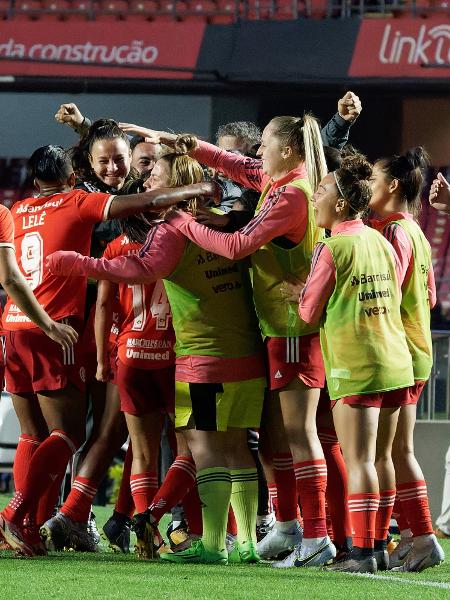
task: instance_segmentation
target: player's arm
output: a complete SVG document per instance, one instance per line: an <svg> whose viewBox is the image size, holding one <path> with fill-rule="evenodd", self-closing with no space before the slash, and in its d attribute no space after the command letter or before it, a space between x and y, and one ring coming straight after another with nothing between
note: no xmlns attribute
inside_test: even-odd
<svg viewBox="0 0 450 600"><path fill-rule="evenodd" d="M333 259L330 251L325 245L319 242L315 247L312 258L311 269L304 288L299 299L299 315L306 323L315 323L319 322L326 308L327 303L332 294L336 284L336 271Z"/></svg>
<svg viewBox="0 0 450 600"><path fill-rule="evenodd" d="M89 129L91 125L91 121L88 117L83 116L76 104L72 103L62 104L55 115L55 120L60 123L68 126L81 136L83 136Z"/></svg>
<svg viewBox="0 0 450 600"><path fill-rule="evenodd" d="M72 251L57 251L46 257L46 266L52 274L59 276L80 277L87 277L119 283L136 284L151 283L169 276L175 269L185 249L186 239L181 233L167 224L163 223L151 231L139 255L119 256L112 259L87 257Z"/></svg>
<svg viewBox="0 0 450 600"><path fill-rule="evenodd" d="M445 178L442 173L438 173L438 174L435 180L433 180L430 190L429 197L429 202L435 209L446 212L448 214L450 214L450 184Z"/></svg>
<svg viewBox="0 0 450 600"><path fill-rule="evenodd" d="M138 194L118 196L113 196L107 210L106 219L118 219L143 212L154 212L158 213L162 210L191 199L203 196L212 198L219 203L221 198L221 190L214 181L193 184L175 188L166 188L154 190Z"/></svg>
<svg viewBox="0 0 450 600"><path fill-rule="evenodd" d="M108 345L113 319L113 305L115 296L117 289L116 285L107 281L100 281L97 290L97 297L95 313L94 328L95 339L97 351L97 365L96 380L106 382L109 380L110 370L108 351Z"/></svg>
<svg viewBox="0 0 450 600"><path fill-rule="evenodd" d="M349 132L350 128L358 117L362 110L361 101L357 95L350 91L338 100L338 111L327 124L323 128L321 132L322 140L324 145L340 149L348 142Z"/></svg>
<svg viewBox="0 0 450 600"><path fill-rule="evenodd" d="M226 233L210 229L199 223L189 214L175 211L167 216L166 220L180 231L189 239L206 250L216 253L232 260L240 259L250 255L264 245L276 238L294 233L293 227L296 228L297 244L304 234L308 217L306 196L299 190L292 186L288 186L275 204L260 212L242 229L233 233ZM295 220L292 216L295 210Z"/></svg>
<svg viewBox="0 0 450 600"><path fill-rule="evenodd" d="M32 292L25 278L19 269L17 263L14 248L7 246L0 246L0 282L7 294L12 300L21 310L25 314L52 339L66 348L70 347L78 340L78 333L70 326L53 321L41 306Z"/></svg>

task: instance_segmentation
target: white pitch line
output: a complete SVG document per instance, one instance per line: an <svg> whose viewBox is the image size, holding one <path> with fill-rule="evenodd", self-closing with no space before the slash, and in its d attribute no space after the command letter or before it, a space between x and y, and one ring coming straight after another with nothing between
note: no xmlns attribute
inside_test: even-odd
<svg viewBox="0 0 450 600"><path fill-rule="evenodd" d="M374 575L365 573L347 573L350 575L371 579L380 580L404 584L413 585L423 586L428 587L434 587L442 589L450 589L450 584L446 583L427 580L410 579L393 576Z"/></svg>

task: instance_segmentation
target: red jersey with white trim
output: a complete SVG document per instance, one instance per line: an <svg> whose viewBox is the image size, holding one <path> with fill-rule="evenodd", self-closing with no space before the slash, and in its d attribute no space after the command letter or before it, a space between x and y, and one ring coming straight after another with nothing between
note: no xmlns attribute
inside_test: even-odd
<svg viewBox="0 0 450 600"><path fill-rule="evenodd" d="M45 266L45 257L58 250L71 250L89 256L93 226L97 223L107 219L110 204L114 196L103 193L89 193L83 190L72 191L34 198L28 198L16 203L11 210L15 229L14 242L18 264L39 302L53 320L59 320L64 317L73 316L83 319L84 315L87 277L60 277L51 274ZM8 330L36 328L35 324L8 298L3 317L3 327Z"/></svg>
<svg viewBox="0 0 450 600"><path fill-rule="evenodd" d="M10 212L6 206L0 205L0 247L4 247L8 248L15 249L14 244L14 224L12 216ZM4 331L0 324L0 335L4 334ZM0 305L0 319L3 311Z"/></svg>
<svg viewBox="0 0 450 600"><path fill-rule="evenodd" d="M158 280L154 283L130 285L125 283L119 284L119 297L121 321L118 326L120 330L117 338L118 352L118 357L121 362L132 367L142 369L158 369L165 368L174 364L175 360L174 348L175 338L170 307L162 280ZM119 256L137 254L142 247L141 243L131 242L126 235L122 235L108 244L104 254L104 258L111 259Z"/></svg>

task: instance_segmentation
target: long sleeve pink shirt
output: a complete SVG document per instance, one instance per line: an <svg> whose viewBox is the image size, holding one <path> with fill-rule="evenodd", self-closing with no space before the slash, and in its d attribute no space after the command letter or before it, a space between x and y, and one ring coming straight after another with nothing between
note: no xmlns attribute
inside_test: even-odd
<svg viewBox="0 0 450 600"><path fill-rule="evenodd" d="M304 238L308 217L307 198L301 190L292 186L285 187L293 180L307 177L306 170L303 164L286 174L281 180L273 181L263 173L260 160L251 159L230 153L204 142L200 142L198 149L194 151L193 156L202 163L219 170L231 179L247 187L262 191L268 187L264 200L257 215L242 229L233 233L227 233L216 231L196 222L194 218L186 213L176 212L167 217L167 221L200 247L230 259L239 259L248 256L275 238L284 237L296 245Z"/></svg>
<svg viewBox="0 0 450 600"><path fill-rule="evenodd" d="M401 268L400 275L400 281L402 288L407 284L411 276L414 265L414 258L412 246L409 238L405 230L401 226L392 222L401 219L405 219L410 221L414 221L413 215L406 212L397 212L381 220L372 220L370 224L384 235L394 248L400 263ZM436 288L433 267L431 266L428 272L428 278L427 285L430 308L434 307L436 303Z"/></svg>
<svg viewBox="0 0 450 600"><path fill-rule="evenodd" d="M316 323L320 320L325 310L326 306L334 290L336 283L336 268L329 248L324 243L318 242L315 247L312 258L311 270L300 298L299 307L299 315L306 323ZM331 236L340 235L353 235L364 230L364 223L359 219L342 222L331 230ZM401 273L401 267L394 248L392 248L392 254L394 258L397 277L398 281Z"/></svg>
<svg viewBox="0 0 450 600"><path fill-rule="evenodd" d="M179 231L167 223L161 223L153 227L139 253L126 256L121 256L111 259L83 256L75 252L55 252L46 259L48 267L54 275L67 276L83 275L115 282L132 284L149 283L169 277L176 268L182 257L187 241L186 237ZM262 353L252 356L237 358L225 358L213 356L177 356L176 361L176 377L178 381L194 383L221 383L229 381L238 381L266 376Z"/></svg>

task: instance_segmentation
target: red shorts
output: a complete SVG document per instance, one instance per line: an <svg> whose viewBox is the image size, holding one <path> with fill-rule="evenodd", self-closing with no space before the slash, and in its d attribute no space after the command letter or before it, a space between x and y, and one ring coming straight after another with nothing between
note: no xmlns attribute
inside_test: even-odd
<svg viewBox="0 0 450 600"><path fill-rule="evenodd" d="M277 390L284 387L297 377L307 386L313 388L323 388L325 381L325 375L322 355L321 351L319 334L313 334L305 336L283 338L275 337L268 337L265 341L268 376L270 390Z"/></svg>
<svg viewBox="0 0 450 600"><path fill-rule="evenodd" d="M119 360L117 362L117 375L116 382L119 391L121 406L121 411L133 415L140 416L155 410L159 410L164 413L174 414L175 410L175 366L162 369L139 369L126 365Z"/></svg>
<svg viewBox="0 0 450 600"><path fill-rule="evenodd" d="M338 400L331 401L333 408L337 402L341 401L345 404L362 406L367 407L388 408L398 408L405 405L410 404L410 387L387 391L368 394L363 394L345 397Z"/></svg>
<svg viewBox="0 0 450 600"><path fill-rule="evenodd" d="M418 402L420 398L422 392L427 382L428 381L416 381L414 385L409 388L409 400L408 404L412 404L417 405Z"/></svg>
<svg viewBox="0 0 450 600"><path fill-rule="evenodd" d="M118 347L116 343L110 342L108 346L108 355L110 367L110 377L109 381L113 384L117 385L117 378L118 360L117 355L118 351Z"/></svg>
<svg viewBox="0 0 450 600"><path fill-rule="evenodd" d="M9 392L14 394L29 393L37 393L41 391L63 389L70 383L83 392L85 388L85 374L83 346L80 339L73 348L67 351L51 339L39 328L6 331L6 346L7 362L5 371L6 379L6 387ZM81 323L69 319L68 321L78 332L81 328Z"/></svg>

